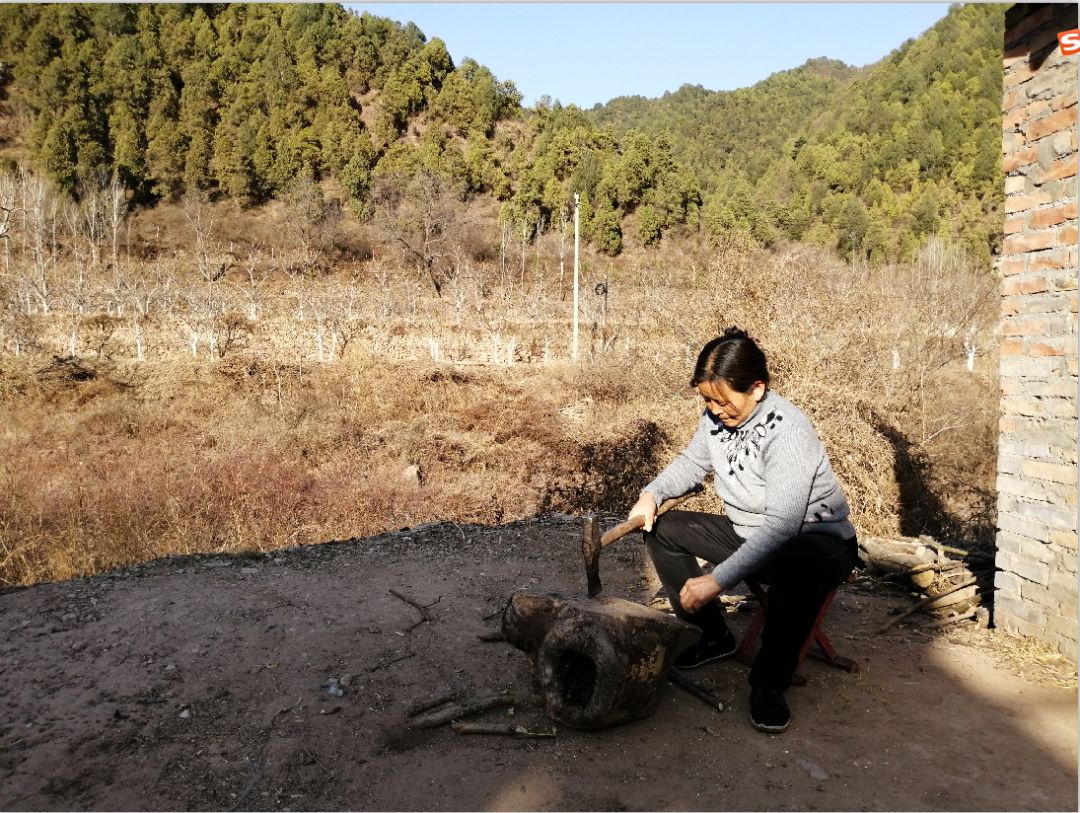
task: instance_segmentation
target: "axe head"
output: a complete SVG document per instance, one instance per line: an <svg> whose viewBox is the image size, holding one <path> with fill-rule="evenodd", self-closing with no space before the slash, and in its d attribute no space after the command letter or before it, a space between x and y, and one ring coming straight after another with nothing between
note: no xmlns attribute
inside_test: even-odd
<svg viewBox="0 0 1080 813"><path fill-rule="evenodd" d="M587 580L588 596L593 598L603 590L599 572L599 558L602 547L600 538L599 525L595 515L589 514L583 518L582 552Z"/></svg>

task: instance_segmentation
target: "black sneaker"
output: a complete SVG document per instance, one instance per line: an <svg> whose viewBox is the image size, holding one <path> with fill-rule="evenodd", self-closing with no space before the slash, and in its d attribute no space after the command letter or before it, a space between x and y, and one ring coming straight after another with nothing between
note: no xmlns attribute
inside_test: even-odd
<svg viewBox="0 0 1080 813"><path fill-rule="evenodd" d="M784 699L783 693L764 687L752 687L750 717L752 725L759 730L769 733L780 733L788 727L791 717L790 712Z"/></svg>
<svg viewBox="0 0 1080 813"><path fill-rule="evenodd" d="M673 666L680 669L691 669L732 656L737 651L737 643L734 635L730 630L726 630L719 638L704 640L687 649L674 659Z"/></svg>

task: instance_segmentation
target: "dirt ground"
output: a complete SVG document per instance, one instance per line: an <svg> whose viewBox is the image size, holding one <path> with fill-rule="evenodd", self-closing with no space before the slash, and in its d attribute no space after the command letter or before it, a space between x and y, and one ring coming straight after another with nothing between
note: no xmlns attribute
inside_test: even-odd
<svg viewBox="0 0 1080 813"><path fill-rule="evenodd" d="M469 696L506 688L521 697L512 710L487 711L480 720L512 720L542 729L548 722L531 693L529 660L510 645L477 637L498 627L498 612L515 590L585 595L578 521L554 516L497 527L436 524L370 538L248 557L199 557L165 560L124 572L0 592L0 805L3 809L218 810L1077 810L1077 700L1074 664L1017 654L1017 643L994 631L919 632L920 620L876 636L890 609L911 604L903 594L862 593L846 585L825 625L838 648L863 666L855 675L811 661L807 685L788 692L795 722L782 736L762 735L747 720L746 666L724 661L693 672L726 702L724 712L711 711L684 691L666 685L652 717L593 733L562 728L552 739L463 736L443 726L402 741L390 736L412 701L449 687ZM657 585L640 544L629 539L603 552L605 594L649 602ZM429 606L429 623L389 589ZM734 612L731 626L742 629L750 615ZM333 679L344 688L340 697L327 690Z"/></svg>

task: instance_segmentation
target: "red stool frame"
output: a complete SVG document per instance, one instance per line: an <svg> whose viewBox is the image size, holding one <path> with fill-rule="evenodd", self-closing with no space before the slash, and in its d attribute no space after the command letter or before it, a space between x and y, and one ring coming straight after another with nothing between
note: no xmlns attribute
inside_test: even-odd
<svg viewBox="0 0 1080 813"><path fill-rule="evenodd" d="M851 659L837 653L822 626L825 617L830 607L836 592L835 587L825 598L819 610L810 633L802 647L796 667L796 672L792 677L792 684L803 685L807 680L798 670L808 655L852 673L860 671L858 663ZM752 665L756 652L758 640L764 625L768 601L768 592L759 581L747 578L746 583L758 600L759 606L743 636L735 655L736 660L747 665ZM848 581L854 578L853 572Z"/></svg>

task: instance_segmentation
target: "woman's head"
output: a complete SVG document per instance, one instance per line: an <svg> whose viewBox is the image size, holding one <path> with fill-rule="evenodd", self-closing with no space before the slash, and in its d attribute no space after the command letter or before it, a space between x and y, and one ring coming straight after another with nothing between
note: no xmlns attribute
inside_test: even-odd
<svg viewBox="0 0 1080 813"><path fill-rule="evenodd" d="M730 427L738 426L751 414L766 392L770 379L765 355L757 344L745 331L732 327L725 330L723 334L707 343L699 354L691 384L705 400L707 409L724 425Z"/></svg>

